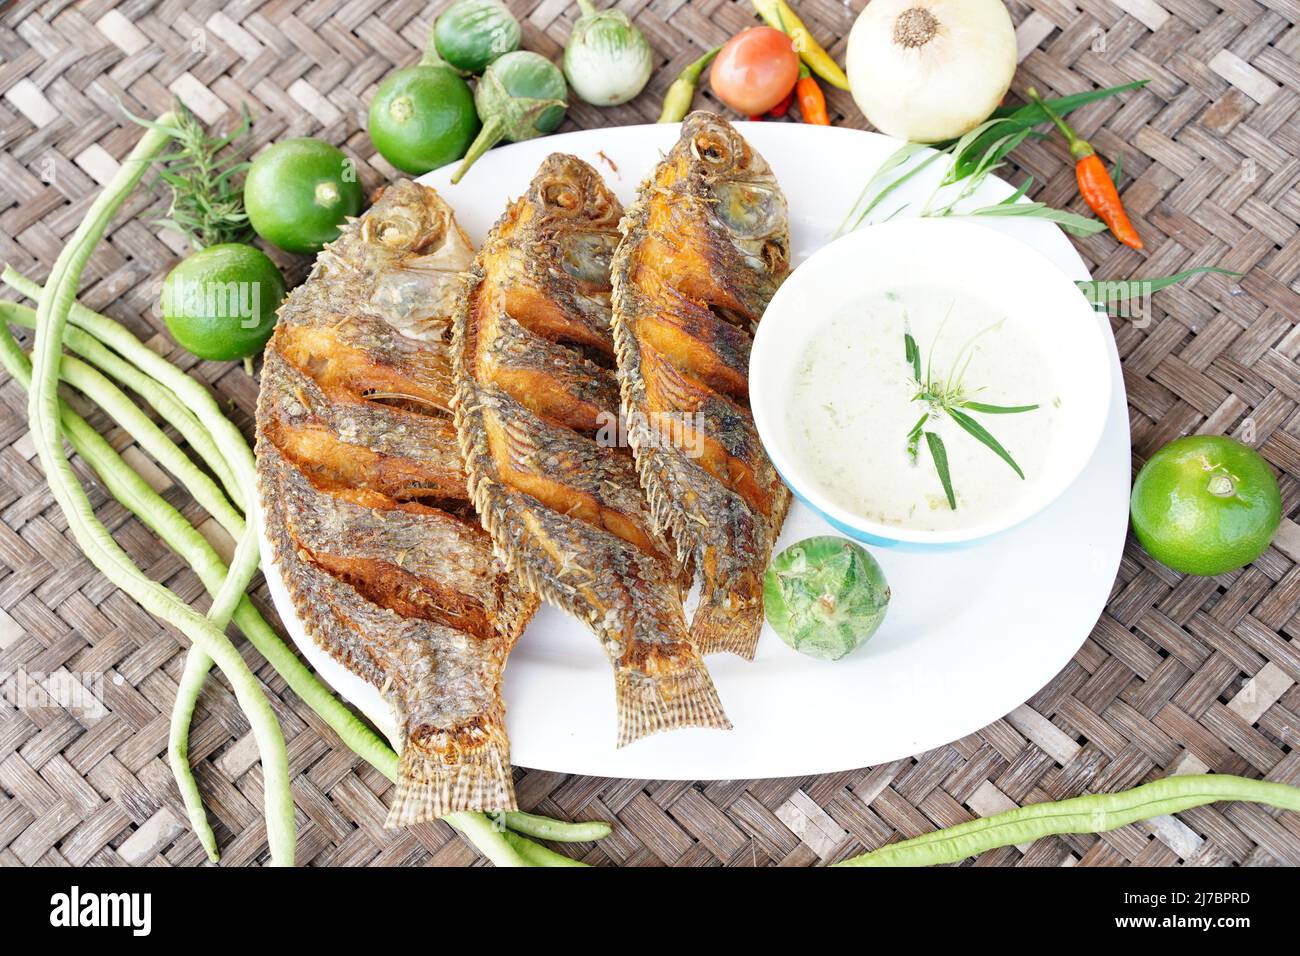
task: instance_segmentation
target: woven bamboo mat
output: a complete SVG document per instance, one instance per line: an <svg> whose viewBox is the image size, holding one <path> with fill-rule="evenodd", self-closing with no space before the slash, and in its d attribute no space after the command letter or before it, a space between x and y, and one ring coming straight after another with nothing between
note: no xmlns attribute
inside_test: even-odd
<svg viewBox="0 0 1300 956"><path fill-rule="evenodd" d="M520 805L563 818L614 821L610 839L569 851L597 865L812 865L1018 804L1127 787L1163 775L1206 768L1300 784L1300 296L1300 0L1012 0L1024 60L1015 85L1064 92L1151 77L1148 89L1077 113L1081 129L1109 159L1123 154L1126 197L1149 247L1140 255L1101 235L1079 245L1098 277L1164 274L1212 263L1246 273L1240 281L1213 276L1159 294L1151 323L1114 326L1126 373L1136 467L1154 448L1186 431L1227 432L1255 444L1279 472L1286 519L1274 546L1249 569L1210 580L1178 577L1129 544L1106 612L1074 660L1024 706L970 737L910 759L827 776L702 784L589 778L517 769ZM197 2L10 3L0 19L0 258L42 278L94 195L138 135L116 119L118 101L138 115L156 115L178 94L204 119L229 125L241 100L255 112L257 144L296 134L326 137L356 157L367 188L391 175L362 132L368 94L390 69L414 61L439 4L399 0L205 0ZM0 696L0 865L195 864L203 860L165 762L167 722L182 664L183 642L109 585L79 554L34 462L21 388L0 383L0 667L10 685ZM300 861L317 864L471 864L476 853L441 823L394 834L381 829L389 784L350 754L266 666L261 666L288 743L298 810ZM1244 806L1208 807L1099 836L1054 838L981 856L978 865L1300 864L1300 817ZM212 386L248 427L257 385L235 364L196 363L171 345L151 311L158 282L182 246L150 225L138 196L90 261L82 301L122 320ZM250 731L227 686L211 679L196 716L191 752L227 864L264 859L260 769ZM754 19L740 0L624 1L662 58L648 93L621 109L572 108L566 129L653 121L664 87L685 63ZM143 568L204 607L201 586L181 562L90 481L98 512ZM1067 155L1056 139L1019 148L1016 172L1035 175L1039 199L1071 205L1075 192ZM512 0L529 48L556 57L575 14L568 0ZM16 681L52 674L83 675L104 707L17 706ZM797 0L802 15L839 57L860 1ZM196 522L207 517L156 469L150 476ZM862 123L846 93L829 97L836 123ZM134 461L143 458L119 431L109 435Z"/></svg>

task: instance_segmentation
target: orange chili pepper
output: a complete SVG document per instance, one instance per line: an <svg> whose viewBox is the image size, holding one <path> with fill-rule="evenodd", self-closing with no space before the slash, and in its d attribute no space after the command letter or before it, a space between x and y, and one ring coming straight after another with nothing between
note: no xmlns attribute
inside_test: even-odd
<svg viewBox="0 0 1300 956"><path fill-rule="evenodd" d="M1076 161L1076 175L1081 195L1089 206L1108 227L1120 242L1135 249L1142 249L1144 245L1136 230L1130 222L1115 184L1102 161L1089 142L1079 137L1075 132L1038 93L1034 88L1028 90L1029 98L1039 105L1066 137L1072 155Z"/></svg>
<svg viewBox="0 0 1300 956"><path fill-rule="evenodd" d="M806 65L801 64L799 76L795 88L801 116L804 123L815 125L830 126L830 122L823 92Z"/></svg>

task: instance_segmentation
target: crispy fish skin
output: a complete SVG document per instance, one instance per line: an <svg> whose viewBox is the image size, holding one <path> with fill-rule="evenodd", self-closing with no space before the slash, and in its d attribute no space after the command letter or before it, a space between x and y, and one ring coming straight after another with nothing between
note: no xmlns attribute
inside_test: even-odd
<svg viewBox="0 0 1300 956"><path fill-rule="evenodd" d="M615 668L619 746L658 731L688 726L729 727L711 679L689 634L682 608L681 571L665 538L654 530L630 454L607 439L618 428L618 395L609 322L609 266L623 209L592 168L574 157L554 154L543 163L525 195L511 205L489 235L468 278L456 317L453 346L457 382L456 421L473 501L500 554L540 595L580 618L597 636Z"/></svg>
<svg viewBox="0 0 1300 956"><path fill-rule="evenodd" d="M474 517L450 411L452 379L448 340L460 277L474 251L435 191L404 180L391 186L369 214L345 227L339 239L320 254L309 280L287 298L266 351L258 407L258 481L265 525L293 604L312 639L352 671L381 689L399 719L401 755L398 786L386 825L404 826L465 810L513 809L515 805L500 686L506 658L537 606L537 599L493 556L491 542Z"/></svg>
<svg viewBox="0 0 1300 956"><path fill-rule="evenodd" d="M656 530L672 536L683 562L693 560L703 579L702 598L691 625L691 636L704 653L727 651L752 659L763 623L762 579L791 498L765 453L749 410L747 371L753 329L789 269L789 234L786 202L768 165L725 120L699 110L685 119L679 141L643 184L621 225L623 235L612 264L613 333L617 352L623 413Z"/></svg>

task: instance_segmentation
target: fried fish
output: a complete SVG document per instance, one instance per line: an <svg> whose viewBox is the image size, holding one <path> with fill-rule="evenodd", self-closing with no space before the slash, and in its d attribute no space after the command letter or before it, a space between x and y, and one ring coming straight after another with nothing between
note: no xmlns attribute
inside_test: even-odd
<svg viewBox="0 0 1300 956"><path fill-rule="evenodd" d="M619 399L610 326L610 260L617 242L622 207L591 167L572 156L553 154L543 163L525 195L513 203L491 231L472 269L457 313L453 345L457 383L456 422L474 504L499 553L539 594L578 617L596 634L615 669L619 745L658 731L687 726L729 727L709 674L688 632L682 608L682 572L665 537L654 530L629 451L617 446Z"/></svg>
<svg viewBox="0 0 1300 956"><path fill-rule="evenodd" d="M515 808L500 682L506 657L537 606L537 599L497 559L473 512L451 417L452 383L449 343L452 312L462 273L472 262L473 248L436 192L407 180L391 185L371 211L320 253L309 280L286 299L265 355L257 417L259 490L266 528L295 609L313 640L356 674L378 687L394 708L402 734L399 782L386 825L403 826L461 811Z"/></svg>
<svg viewBox="0 0 1300 956"><path fill-rule="evenodd" d="M790 267L787 203L769 167L730 124L712 113L697 111L684 120L679 141L645 181L621 225L623 235L612 264L613 337L616 345L623 413L656 530L673 537L680 562L694 561L703 579L702 596L691 625L691 637L704 653L727 651L752 659L763 622L762 579L791 498L763 450L749 408L748 364L753 330ZM678 440L663 440L668 431Z"/></svg>

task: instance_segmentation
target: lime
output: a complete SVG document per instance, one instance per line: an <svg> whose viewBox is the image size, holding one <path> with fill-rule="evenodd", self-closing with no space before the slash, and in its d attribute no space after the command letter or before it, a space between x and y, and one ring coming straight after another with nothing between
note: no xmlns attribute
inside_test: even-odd
<svg viewBox="0 0 1300 956"><path fill-rule="evenodd" d="M1179 438L1157 451L1139 472L1132 491L1130 512L1133 528L1140 543L1154 558L1182 573L1211 576L1240 568L1259 557L1267 548L1281 521L1281 502L1277 482L1261 455L1231 438L1205 435Z"/></svg>
<svg viewBox="0 0 1300 956"><path fill-rule="evenodd" d="M259 236L286 251L298 253L313 253L337 237L345 217L358 215L362 206L363 194L352 161L334 146L315 138L297 138L283 141L268 148L253 160L244 184L244 202L250 222Z"/></svg>
<svg viewBox="0 0 1300 956"><path fill-rule="evenodd" d="M285 283L276 265L260 250L244 244L217 244L189 256L168 273L162 288L162 314L171 334L182 347L203 359L222 361L241 359L257 354L271 335L276 321L276 312L285 295Z"/></svg>
<svg viewBox="0 0 1300 956"><path fill-rule="evenodd" d="M369 134L375 146L388 162L405 173L418 175L460 159L468 148L480 128L472 93L467 83L449 67L421 65L395 72L383 81L371 102L369 110Z"/></svg>

